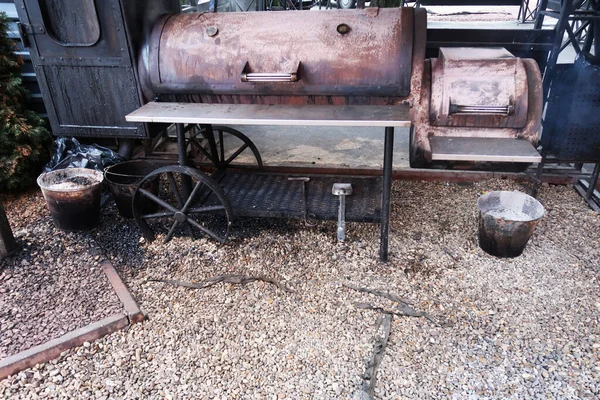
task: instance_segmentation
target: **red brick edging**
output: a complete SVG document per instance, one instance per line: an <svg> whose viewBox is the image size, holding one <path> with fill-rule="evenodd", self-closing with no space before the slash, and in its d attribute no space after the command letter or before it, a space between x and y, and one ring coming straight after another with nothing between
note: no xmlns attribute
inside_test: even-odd
<svg viewBox="0 0 600 400"><path fill-rule="evenodd" d="M85 342L90 342L109 334L125 328L135 323L143 321L145 317L112 264L105 256L101 266L110 283L123 305L125 312L116 314L65 334L42 344L0 360L0 380L41 363L46 362L59 357L62 352L80 346Z"/></svg>

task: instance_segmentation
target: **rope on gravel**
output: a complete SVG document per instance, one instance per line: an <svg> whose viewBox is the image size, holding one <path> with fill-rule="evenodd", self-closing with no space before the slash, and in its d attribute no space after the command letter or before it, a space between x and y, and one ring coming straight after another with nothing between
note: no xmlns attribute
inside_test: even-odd
<svg viewBox="0 0 600 400"><path fill-rule="evenodd" d="M435 325L443 327L446 326L439 323L425 311L417 311L410 306L406 305L398 305L392 310L388 310L381 307L372 305L367 303L354 303L355 307L360 309L364 309L378 311L380 312L398 316L411 317L421 317L425 318L435 324Z"/></svg>
<svg viewBox="0 0 600 400"><path fill-rule="evenodd" d="M195 289L202 289L210 287L220 283L240 284L244 284L256 281L262 281L271 284L284 291L290 293L295 292L274 279L264 276L227 275L221 275L206 279L198 283L194 283L174 280L151 278L147 279L147 282L160 282L167 283L172 285L185 287Z"/></svg>
<svg viewBox="0 0 600 400"><path fill-rule="evenodd" d="M367 363L365 372L362 377L363 381L359 390L352 399L357 400L372 400L374 396L374 392L377 381L377 372L387 345L391 329L392 314L383 312L377 317L377 328L375 336L375 341L373 349L373 353L370 359Z"/></svg>

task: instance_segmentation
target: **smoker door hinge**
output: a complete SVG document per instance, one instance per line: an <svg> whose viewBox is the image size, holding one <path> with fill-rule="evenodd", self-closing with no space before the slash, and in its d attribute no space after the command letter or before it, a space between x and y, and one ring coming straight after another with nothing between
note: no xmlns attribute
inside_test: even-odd
<svg viewBox="0 0 600 400"><path fill-rule="evenodd" d="M17 23L18 30L24 47L26 48L30 47L29 35L34 35L45 34L46 32L45 28L41 25L31 24Z"/></svg>

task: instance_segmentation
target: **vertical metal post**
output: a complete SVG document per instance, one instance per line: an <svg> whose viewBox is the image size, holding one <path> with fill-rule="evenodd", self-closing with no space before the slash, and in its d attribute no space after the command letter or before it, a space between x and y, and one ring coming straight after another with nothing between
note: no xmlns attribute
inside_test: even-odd
<svg viewBox="0 0 600 400"><path fill-rule="evenodd" d="M345 239L345 200L346 196L345 195L341 195L339 201L340 199L340 202L338 212L338 220L337 237L338 241L344 241Z"/></svg>
<svg viewBox="0 0 600 400"><path fill-rule="evenodd" d="M4 259L7 256L13 254L16 248L17 248L17 244L15 240L8 220L3 207L2 203L0 201L0 260Z"/></svg>
<svg viewBox="0 0 600 400"><path fill-rule="evenodd" d="M554 41L553 47L550 53L544 74L543 75L543 100L547 101L551 81L553 78L553 74L562 45L564 34L569 21L569 17L572 12L573 7L572 0L563 1L558 21L555 28L556 35Z"/></svg>
<svg viewBox="0 0 600 400"><path fill-rule="evenodd" d="M384 153L383 174L382 203L381 210L381 227L380 250L380 261L384 262L388 262L388 253L389 233L390 219L391 197L392 171L394 136L394 127L385 127Z"/></svg>
<svg viewBox="0 0 600 400"><path fill-rule="evenodd" d="M184 125L179 123L180 124L176 124L176 129L178 149L179 163L180 167L186 167L188 163L187 157L185 137L185 132ZM187 175L182 175L182 194L184 202L185 202L191 193L192 189L192 183L191 178Z"/></svg>
<svg viewBox="0 0 600 400"><path fill-rule="evenodd" d="M546 11L547 7L548 0L540 0L539 5L538 3L536 13L535 20L534 29L541 29L543 25L544 18L544 14L540 14L539 12L542 11Z"/></svg>
<svg viewBox="0 0 600 400"><path fill-rule="evenodd" d="M533 185L531 192L531 196L535 198L537 197L538 190L541 183L541 177L543 172L543 168L546 160L547 152L543 147L542 149L542 153L541 154L542 158L536 169L536 172Z"/></svg>
<svg viewBox="0 0 600 400"><path fill-rule="evenodd" d="M588 182L588 186L585 197L588 202L591 198L592 200L593 195L600 173L600 163L596 163L592 174Z"/></svg>

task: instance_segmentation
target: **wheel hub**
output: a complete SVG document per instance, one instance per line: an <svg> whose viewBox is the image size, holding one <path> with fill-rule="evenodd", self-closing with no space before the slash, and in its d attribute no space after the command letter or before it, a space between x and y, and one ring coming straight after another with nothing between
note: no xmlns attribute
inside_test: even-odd
<svg viewBox="0 0 600 400"><path fill-rule="evenodd" d="M180 211L176 213L175 212L174 219L177 221L181 223L186 221L187 217L183 212Z"/></svg>

